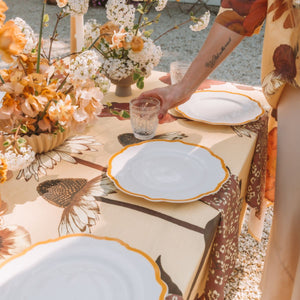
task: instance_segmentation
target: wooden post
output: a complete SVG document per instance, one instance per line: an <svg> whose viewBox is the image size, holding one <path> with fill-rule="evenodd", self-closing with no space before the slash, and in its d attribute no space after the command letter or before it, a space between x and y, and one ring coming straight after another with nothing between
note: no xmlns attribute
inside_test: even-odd
<svg viewBox="0 0 300 300"><path fill-rule="evenodd" d="M83 13L78 15L71 15L70 18L70 44L71 50L70 48L71 53L80 52L84 46L84 17Z"/></svg>

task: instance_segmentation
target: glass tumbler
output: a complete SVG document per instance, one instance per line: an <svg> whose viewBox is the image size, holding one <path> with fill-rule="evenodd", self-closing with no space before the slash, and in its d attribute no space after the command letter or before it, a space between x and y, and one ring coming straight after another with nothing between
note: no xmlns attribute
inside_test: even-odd
<svg viewBox="0 0 300 300"><path fill-rule="evenodd" d="M158 125L158 113L160 109L160 101L155 98L147 97L149 98L134 99L130 101L130 117L133 133L135 137L141 140L147 140L153 138L155 134L156 129Z"/></svg>

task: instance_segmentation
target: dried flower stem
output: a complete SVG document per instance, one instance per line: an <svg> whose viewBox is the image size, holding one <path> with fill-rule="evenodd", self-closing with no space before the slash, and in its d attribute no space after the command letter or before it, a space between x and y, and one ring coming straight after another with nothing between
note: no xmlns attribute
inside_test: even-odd
<svg viewBox="0 0 300 300"><path fill-rule="evenodd" d="M180 25L175 25L175 26L169 29L160 35L155 39L152 41L154 42L156 41L166 34L174 30L179 28L181 26L190 22L191 22L191 18L187 20L179 24Z"/></svg>
<svg viewBox="0 0 300 300"><path fill-rule="evenodd" d="M59 86L57 87L56 92L57 92L63 87L66 82L68 77L69 77L69 74L66 75L66 76Z"/></svg>
<svg viewBox="0 0 300 300"><path fill-rule="evenodd" d="M42 33L43 32L44 20L45 8L47 0L44 0L43 2L43 6L41 20L39 36L38 48L37 59L37 67L36 72L39 73L40 71L40 65L41 49Z"/></svg>
<svg viewBox="0 0 300 300"><path fill-rule="evenodd" d="M144 7L143 8L144 15L145 13L149 12L153 5L150 1L150 3L149 7L147 7L149 3L147 2L146 2ZM135 35L139 34L138 33L138 29L139 30L143 15L142 13L140 13L136 29ZM147 9L149 10L146 10Z"/></svg>
<svg viewBox="0 0 300 300"><path fill-rule="evenodd" d="M49 63L51 59L51 55L53 43L56 39L57 32L57 28L60 21L61 20L67 15L66 13L62 12L58 13L60 14L56 14L57 19L56 22L56 23L53 30L52 36L50 37L50 41L48 57L48 58Z"/></svg>

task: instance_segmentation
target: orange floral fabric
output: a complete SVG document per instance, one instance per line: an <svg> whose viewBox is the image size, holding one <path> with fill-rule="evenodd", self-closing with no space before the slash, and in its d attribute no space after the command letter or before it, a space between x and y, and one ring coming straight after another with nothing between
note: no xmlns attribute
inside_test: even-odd
<svg viewBox="0 0 300 300"><path fill-rule="evenodd" d="M293 7L292 0L223 0L216 21L229 29L242 35L249 36L258 32L265 21L265 29L262 62L262 72L261 76L263 92L269 103L273 108L277 107L280 96L285 84L290 84L296 87L300 88L300 71L299 73L300 63L299 54L300 10Z"/></svg>

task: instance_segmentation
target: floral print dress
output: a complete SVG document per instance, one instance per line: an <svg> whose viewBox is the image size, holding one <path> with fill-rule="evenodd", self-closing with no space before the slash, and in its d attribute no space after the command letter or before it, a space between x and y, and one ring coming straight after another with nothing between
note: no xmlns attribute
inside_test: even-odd
<svg viewBox="0 0 300 300"><path fill-rule="evenodd" d="M299 41L300 23L297 19L297 14L299 17L299 9L293 7L292 0L222 0L221 7L216 22L241 35L249 36L258 33L265 20L265 30L262 61L262 71L261 78L263 91L269 103L273 108L277 107L280 96L285 84L290 84L296 87L300 87L300 70Z"/></svg>
<svg viewBox="0 0 300 300"><path fill-rule="evenodd" d="M291 103L287 113L282 114L282 102L279 106L279 128L278 133L271 130L269 134L269 147L278 136L278 142L282 149L277 155L279 163L275 167L274 158L270 153L276 151L276 143L270 148L269 162L271 158L274 164L272 170L278 174L277 192L274 210L274 216L267 255L261 285L263 300L300 300L300 254L299 215L300 207L299 199L300 191L288 177L290 171L294 172L292 178L299 178L299 161L297 149L290 152L285 149L286 144L284 142L288 141L288 145L296 148L300 142L295 129L292 134L284 131L287 127L290 131L292 126L285 125L295 121L295 115L291 122L289 117L295 106L295 98L293 93L293 99L284 97L284 102ZM300 31L300 12L298 0L223 0L216 22L241 35L250 36L259 31L265 22L264 41L262 59L262 72L261 76L262 88L265 96L272 108L277 109L284 87L290 85L287 91L294 90L291 86L298 88L296 99L300 98L300 55L299 51ZM291 156L287 158L288 153L296 153ZM267 180L268 178L268 165L267 167ZM293 139L297 142L289 142ZM284 168L285 164L289 167Z"/></svg>

